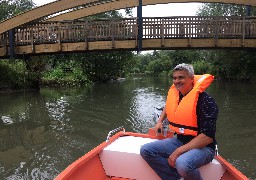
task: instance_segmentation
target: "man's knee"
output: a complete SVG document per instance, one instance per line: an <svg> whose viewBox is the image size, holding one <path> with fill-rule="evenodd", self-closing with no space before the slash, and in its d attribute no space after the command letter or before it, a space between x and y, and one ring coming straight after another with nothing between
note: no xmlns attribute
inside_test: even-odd
<svg viewBox="0 0 256 180"><path fill-rule="evenodd" d="M186 161L186 159L181 158L177 158L176 162L175 166L176 164L176 168L179 173L181 176L186 176L184 175L189 174L189 172L194 168L190 166L192 165L190 164Z"/></svg>
<svg viewBox="0 0 256 180"><path fill-rule="evenodd" d="M143 144L145 145L141 146L140 151L140 155L144 158L148 153L148 149L147 144Z"/></svg>

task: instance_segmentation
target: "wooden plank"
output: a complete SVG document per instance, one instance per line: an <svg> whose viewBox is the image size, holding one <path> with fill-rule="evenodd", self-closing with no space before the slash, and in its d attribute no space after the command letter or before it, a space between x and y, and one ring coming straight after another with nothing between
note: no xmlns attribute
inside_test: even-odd
<svg viewBox="0 0 256 180"><path fill-rule="evenodd" d="M241 39L220 39L217 47L215 44L214 39L191 39L191 43L189 47L188 39L164 39L165 46L162 48L162 39L149 39L147 40L143 40L143 50L168 49L172 49L183 48L187 49L194 48L201 49L210 48L214 49L215 48L256 48L256 39L245 39L243 47ZM62 43L62 51L59 50L59 44L47 44L35 45L35 54L46 53L72 52L84 52L88 51L107 50L112 50L112 41L106 41L102 42L89 42L89 49L85 50L86 46L85 42L73 43ZM127 40L123 41L115 41L115 49L121 49L136 50L136 40ZM28 54L32 54L31 45L25 46L19 46L15 48L16 55ZM5 55L3 48L0 48L0 57Z"/></svg>

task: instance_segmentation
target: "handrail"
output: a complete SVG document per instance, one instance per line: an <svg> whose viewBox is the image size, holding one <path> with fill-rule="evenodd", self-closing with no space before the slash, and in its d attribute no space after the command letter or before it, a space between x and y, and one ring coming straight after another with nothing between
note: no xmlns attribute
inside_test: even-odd
<svg viewBox="0 0 256 180"><path fill-rule="evenodd" d="M112 134L113 135L115 133L116 133L122 130L123 132L124 133L125 133L125 129L122 125L121 127L119 127L110 131L108 134L106 141L107 142L108 142Z"/></svg>
<svg viewBox="0 0 256 180"><path fill-rule="evenodd" d="M137 39L138 23L136 18L126 18L124 19L108 19L110 20L103 19L80 21L68 21L46 22L42 22L32 25L26 26L22 26L16 30L16 37L15 44L19 45L32 44L32 39L36 44L49 43L57 43L61 39L62 42L80 42L87 38L91 41L109 40L118 39L126 40L131 39ZM224 17L216 16L192 16L184 17L178 16L180 17L143 18L143 39L150 39L159 38L163 39L168 38L189 38L190 41L193 38L239 38L243 40L248 37L251 38L256 38L256 17L234 17L228 16Z"/></svg>

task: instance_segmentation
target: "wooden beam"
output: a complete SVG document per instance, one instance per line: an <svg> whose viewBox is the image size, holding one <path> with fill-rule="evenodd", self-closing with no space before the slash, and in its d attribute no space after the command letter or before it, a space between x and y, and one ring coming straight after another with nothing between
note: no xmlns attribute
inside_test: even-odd
<svg viewBox="0 0 256 180"><path fill-rule="evenodd" d="M103 4L98 5L80 9L79 10L71 11L67 13L61 14L57 16L48 19L45 21L56 21L69 20L73 20L78 19L84 17L90 16L96 14L103 13L101 12L106 12L114 10L121 9L124 7L135 7L138 5L137 1L132 0L132 1L123 0L119 0L119 1L110 2Z"/></svg>
<svg viewBox="0 0 256 180"><path fill-rule="evenodd" d="M162 46L163 42L161 38L159 39L149 39L143 40L143 46L142 50L168 49L178 49L176 48L183 49L204 49L211 48L209 49L222 48L251 48L256 49L256 39L244 39L244 47L242 44L243 39L219 39L217 47L214 40L215 39L191 39L190 42L186 39L164 39L164 47ZM54 53L80 52L96 51L103 50L113 50L113 45L111 39L110 41L106 41L88 42L88 47L85 42L69 43L62 43L61 52L59 49L59 44L45 44L35 45L35 53L38 54L47 53L45 54ZM125 41L119 40L121 41L115 41L115 50L137 50L137 44L136 40L123 40ZM28 54L33 54L30 44L26 46L19 46L15 47L15 51L17 55ZM0 57L5 55L3 48L0 48Z"/></svg>
<svg viewBox="0 0 256 180"><path fill-rule="evenodd" d="M143 41L143 50L167 49L204 49L211 48L209 49L222 48L239 48L243 49L245 48L256 49L256 39L244 39L244 46L242 46L242 39L219 39L217 47L214 40L215 39L191 39L190 45L187 39L164 39L164 48L162 45L162 39L147 39ZM59 51L59 44L47 44L35 45L35 50L34 48L36 54L62 53L73 52L83 52L103 50L112 50L112 41L100 41L96 42L87 42L90 44L87 46L84 42L72 43L62 43L62 51ZM137 46L137 40L125 40L123 41L115 41L115 50L136 50ZM15 47L16 56L17 55L32 54L31 44L26 46L19 46ZM3 47L2 47L0 50L0 58L7 56ZM86 45L88 48L86 50Z"/></svg>
<svg viewBox="0 0 256 180"><path fill-rule="evenodd" d="M109 11L123 9L127 7L131 8L132 7L137 7L138 5L138 0L133 0L129 1L125 0L120 0L118 1L110 2L103 4L86 8L83 8L75 11L71 11L63 14L61 14L52 18L47 19L46 21L51 21L72 20L77 19L104 12L108 12ZM184 3L193 2L212 3L217 3L238 4L242 4L247 5L256 6L256 1L254 0L156 0L143 0L142 4L144 5L142 6L149 5L161 4L174 3Z"/></svg>
<svg viewBox="0 0 256 180"><path fill-rule="evenodd" d="M39 19L47 16L50 15L63 11L76 7L94 2L97 2L97 0L59 0L48 4L35 8L26 12L13 17L13 18L8 19L0 23L0 34L9 30L17 27L22 25Z"/></svg>

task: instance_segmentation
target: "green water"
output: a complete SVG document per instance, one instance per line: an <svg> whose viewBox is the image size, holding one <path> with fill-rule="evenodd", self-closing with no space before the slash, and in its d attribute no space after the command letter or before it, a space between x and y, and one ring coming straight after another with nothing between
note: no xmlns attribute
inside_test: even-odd
<svg viewBox="0 0 256 180"><path fill-rule="evenodd" d="M39 92L24 92L8 94L0 94L0 179L52 179L56 176L71 163L80 157L106 139L108 132L113 129L120 126L124 126L127 131L146 133L149 127L154 127L153 117L154 107L159 107L164 105L165 100L171 81L167 79L153 78L138 78L103 84L96 84L81 88L71 89L43 89ZM256 124L255 120L256 112L256 83L222 82L215 81L207 91L213 96L218 104L220 111L219 118L217 124L217 137L219 149L219 153L227 160L251 179L256 179Z"/></svg>

